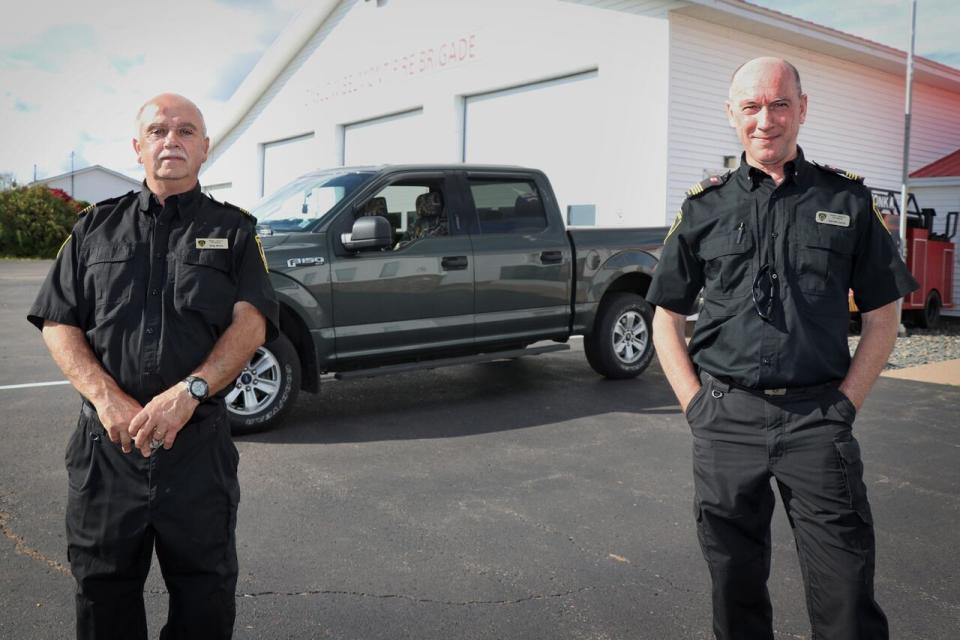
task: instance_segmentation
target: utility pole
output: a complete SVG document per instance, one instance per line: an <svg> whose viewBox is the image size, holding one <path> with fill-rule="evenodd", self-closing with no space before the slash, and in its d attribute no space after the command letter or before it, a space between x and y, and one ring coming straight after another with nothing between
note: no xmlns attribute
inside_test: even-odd
<svg viewBox="0 0 960 640"><path fill-rule="evenodd" d="M912 102L913 60L914 56L917 4L916 0L911 0L911 11L910 44L907 57L905 100L904 131L900 217L899 225L900 251L901 258L906 262L908 249L907 244L907 225L909 166L909 158ZM903 298L900 298L897 303L898 320L902 319ZM903 335L905 331L901 320L899 333Z"/></svg>
<svg viewBox="0 0 960 640"><path fill-rule="evenodd" d="M74 173L74 160L75 152L71 151L70 157L71 159L70 190L70 197L73 198L74 196L74 188L75 186L74 182L75 178Z"/></svg>

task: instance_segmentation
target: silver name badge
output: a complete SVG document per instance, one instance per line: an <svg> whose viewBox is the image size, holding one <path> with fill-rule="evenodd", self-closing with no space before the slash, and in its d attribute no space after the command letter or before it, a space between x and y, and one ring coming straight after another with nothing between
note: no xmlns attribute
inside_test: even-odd
<svg viewBox="0 0 960 640"><path fill-rule="evenodd" d="M850 223L850 215L824 211L819 211L815 214L815 218L818 223L844 227L849 227Z"/></svg>
<svg viewBox="0 0 960 640"><path fill-rule="evenodd" d="M195 245L197 249L228 249L228 238L197 238L195 241Z"/></svg>

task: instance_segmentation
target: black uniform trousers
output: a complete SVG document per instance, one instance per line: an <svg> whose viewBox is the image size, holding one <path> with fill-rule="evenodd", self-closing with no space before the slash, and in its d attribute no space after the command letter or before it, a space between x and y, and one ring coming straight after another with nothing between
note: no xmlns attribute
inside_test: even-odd
<svg viewBox="0 0 960 640"><path fill-rule="evenodd" d="M772 609L767 589L771 552L770 525L775 499L769 478L775 478L796 540L813 640L887 640L887 620L875 600L873 590L875 543L871 512L867 498L859 445L851 432L856 410L834 383L785 392L782 396L730 386L702 371L702 388L688 405L687 416L694 437L693 450L696 518L699 539L712 579L714 633L719 640L773 640Z"/></svg>
<svg viewBox="0 0 960 640"><path fill-rule="evenodd" d="M157 449L146 459L137 450L125 455L109 438L92 407L84 403L77 429L68 444L66 459L69 487L66 522L69 561L76 583L77 639L146 640L147 634L143 589L155 548L169 595L168 619L159 636L162 640L231 638L235 616L235 591L238 569L234 535L239 494L237 475L238 453L231 439L224 407L182 428L171 450Z"/></svg>

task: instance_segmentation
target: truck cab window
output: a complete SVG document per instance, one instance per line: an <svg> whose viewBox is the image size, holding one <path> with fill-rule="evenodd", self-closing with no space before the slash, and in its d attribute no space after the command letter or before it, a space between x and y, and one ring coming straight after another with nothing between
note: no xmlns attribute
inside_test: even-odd
<svg viewBox="0 0 960 640"><path fill-rule="evenodd" d="M506 233L518 231L535 232L547 228L547 218L539 192L532 181L524 180L495 180L469 179L470 189L479 220L481 233Z"/></svg>
<svg viewBox="0 0 960 640"><path fill-rule="evenodd" d="M449 225L445 199L440 180L415 182L405 181L391 184L383 188L365 203L357 212L357 216L368 215L378 215L386 217L394 230L395 249L403 248L413 242L433 237L449 235Z"/></svg>

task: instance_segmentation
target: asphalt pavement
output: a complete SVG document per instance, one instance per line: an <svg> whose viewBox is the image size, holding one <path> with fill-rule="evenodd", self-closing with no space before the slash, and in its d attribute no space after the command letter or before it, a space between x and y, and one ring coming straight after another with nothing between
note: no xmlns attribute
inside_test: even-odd
<svg viewBox="0 0 960 640"><path fill-rule="evenodd" d="M324 385L320 395L304 394L281 429L238 439L242 496L237 534L240 565L235 638L436 639L699 639L711 636L708 574L697 543L693 515L689 431L656 362L637 381L603 381L590 370L576 340L572 352ZM77 393L65 385L9 389L5 386L63 380L34 328L23 319L50 263L0 260L0 639L70 638L73 632L73 581L65 564L64 511L67 487L62 455L80 409ZM960 387L882 378L860 414L854 430L862 446L878 538L877 597L890 619L894 638L956 640L960 626L960 532ZM799 569L786 516L779 506L774 516L772 590L777 638L810 638ZM166 593L155 561L145 595L152 638L156 638L166 614Z"/></svg>

